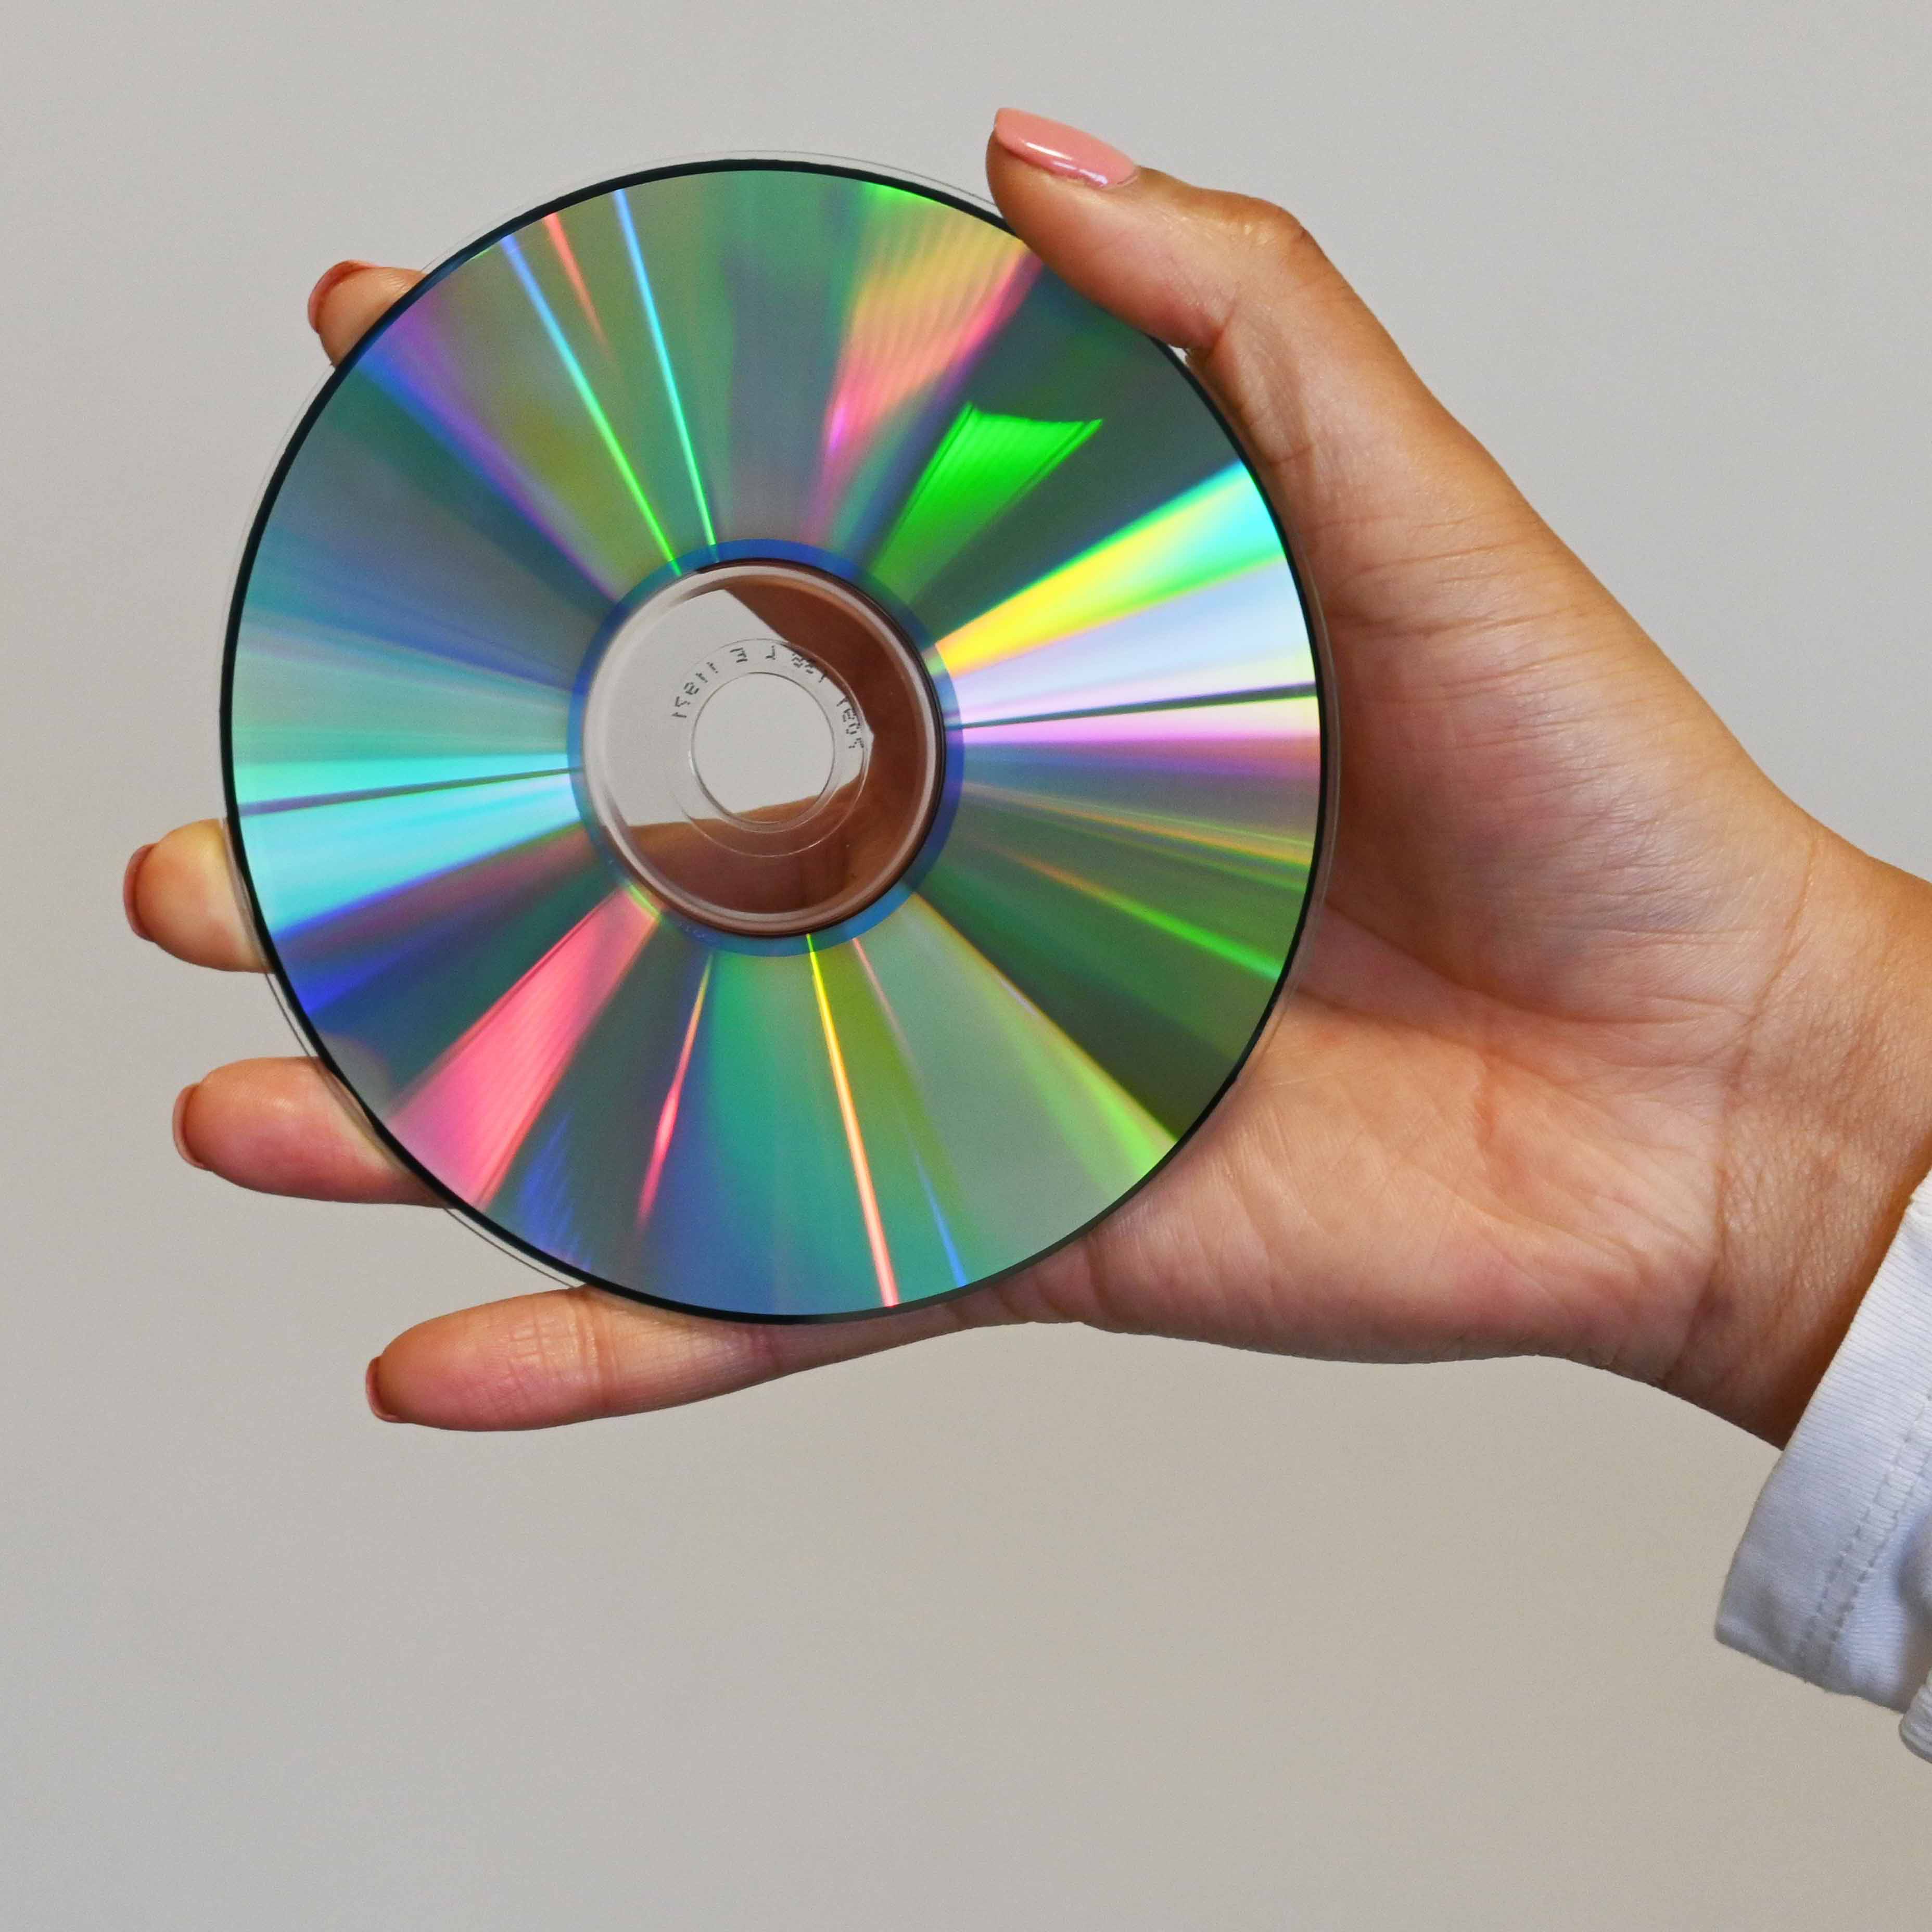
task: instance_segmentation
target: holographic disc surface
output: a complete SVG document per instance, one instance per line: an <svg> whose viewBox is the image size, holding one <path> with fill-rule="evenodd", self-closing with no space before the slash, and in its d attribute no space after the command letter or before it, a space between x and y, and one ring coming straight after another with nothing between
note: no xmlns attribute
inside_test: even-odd
<svg viewBox="0 0 1932 1932"><path fill-rule="evenodd" d="M1275 518L1224 423L1172 353L1073 294L990 214L930 188L830 164L747 160L670 168L589 190L510 224L439 268L374 328L321 392L278 467L250 541L230 622L223 716L231 833L270 959L296 1021L392 1148L477 1226L554 1268L651 1301L736 1317L822 1319L930 1300L1012 1270L1080 1232L1146 1180L1207 1114L1259 1035L1300 934L1324 830L1324 701L1311 620Z"/></svg>

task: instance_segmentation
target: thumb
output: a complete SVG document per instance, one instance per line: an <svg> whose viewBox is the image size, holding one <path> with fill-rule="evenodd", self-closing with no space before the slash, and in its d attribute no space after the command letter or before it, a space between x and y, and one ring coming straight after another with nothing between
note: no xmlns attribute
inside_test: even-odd
<svg viewBox="0 0 1932 1932"><path fill-rule="evenodd" d="M1456 526L1459 540L1551 542L1547 531L1491 458L1427 389L1379 322L1298 220L1282 208L1253 197L1203 189L1132 163L1092 136L1036 116L1001 110L988 145L986 169L994 196L1017 234L1070 285L1134 326L1180 348L1229 415L1298 530L1325 595L1324 562L1357 578L1365 511L1385 530Z"/></svg>

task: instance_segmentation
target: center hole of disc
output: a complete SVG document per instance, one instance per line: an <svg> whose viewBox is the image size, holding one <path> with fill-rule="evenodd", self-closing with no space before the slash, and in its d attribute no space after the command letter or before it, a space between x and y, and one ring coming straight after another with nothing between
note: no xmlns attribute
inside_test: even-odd
<svg viewBox="0 0 1932 1932"><path fill-rule="evenodd" d="M835 927L883 898L915 862L934 826L943 794L945 740L934 694L918 653L896 621L853 584L808 564L749 557L682 572L628 610L604 644L574 719L578 798L606 850L658 904L692 925L750 938L784 939Z"/></svg>
<svg viewBox="0 0 1932 1932"><path fill-rule="evenodd" d="M760 672L740 676L721 686L704 704L692 728L691 758L704 789L728 812L742 818L772 823L803 811L818 799L832 773L835 749L830 726L820 706L808 693L783 676Z"/></svg>

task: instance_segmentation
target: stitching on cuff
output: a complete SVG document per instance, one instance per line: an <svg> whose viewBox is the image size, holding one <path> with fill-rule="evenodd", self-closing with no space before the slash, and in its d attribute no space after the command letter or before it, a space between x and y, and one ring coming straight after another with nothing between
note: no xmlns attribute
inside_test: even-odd
<svg viewBox="0 0 1932 1932"><path fill-rule="evenodd" d="M1796 1647L1804 1676L1819 1683L1834 1658L1859 1597L1894 1537L1908 1501L1922 1485L1928 1465L1932 1465L1932 1436L1925 1427L1932 1410L1932 1388L1928 1388L1824 1582ZM1911 1480L1899 1491L1858 1574L1843 1595L1832 1622L1820 1637L1820 1626L1836 1594L1839 1581L1913 1449L1919 1451Z"/></svg>

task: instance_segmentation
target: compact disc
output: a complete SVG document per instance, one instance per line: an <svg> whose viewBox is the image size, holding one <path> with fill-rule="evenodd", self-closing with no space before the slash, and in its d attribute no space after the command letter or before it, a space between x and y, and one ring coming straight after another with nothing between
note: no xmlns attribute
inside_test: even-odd
<svg viewBox="0 0 1932 1932"><path fill-rule="evenodd" d="M229 630L223 734L232 842L268 955L296 1021L388 1144L472 1222L542 1264L633 1296L710 1313L778 1319L846 1316L943 1296L1022 1266L1088 1226L1159 1168L1212 1108L1260 1034L1301 932L1323 831L1324 699L1310 614L1275 516L1226 425L1177 357L1072 292L988 212L925 185L830 164L737 160L664 169L587 190L511 223L442 265L378 322L323 388L278 466L249 542Z"/></svg>

